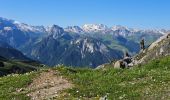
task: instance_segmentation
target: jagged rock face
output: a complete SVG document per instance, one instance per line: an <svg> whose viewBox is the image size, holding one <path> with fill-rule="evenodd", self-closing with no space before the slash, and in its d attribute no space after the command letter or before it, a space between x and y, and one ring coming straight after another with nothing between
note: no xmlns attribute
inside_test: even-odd
<svg viewBox="0 0 170 100"><path fill-rule="evenodd" d="M83 29L78 26L69 26L63 30L67 31L66 32L79 33L83 33Z"/></svg>
<svg viewBox="0 0 170 100"><path fill-rule="evenodd" d="M134 34L135 31L126 27L120 26L113 26L111 29L113 34L117 36L121 36L126 37L131 35L135 35Z"/></svg>
<svg viewBox="0 0 170 100"><path fill-rule="evenodd" d="M47 28L48 35L54 37L52 38L56 39L64 35L64 29L56 25L54 25L52 26Z"/></svg>
<svg viewBox="0 0 170 100"><path fill-rule="evenodd" d="M0 38L1 40L6 42L10 44L10 45L14 47L18 47L22 45L27 42L30 38L31 37L27 34L22 34L24 33L19 30L14 29L12 30L1 30L0 33Z"/></svg>
<svg viewBox="0 0 170 100"><path fill-rule="evenodd" d="M134 60L138 61L135 63L137 64L142 63L140 64L146 63L151 60L157 58L159 58L165 56L169 56L170 54L170 34L165 34L165 35L161 37L156 41L151 44L148 48L143 51L141 51L137 56L136 55Z"/></svg>
<svg viewBox="0 0 170 100"><path fill-rule="evenodd" d="M9 20L4 18L0 18L0 40L5 42L9 44L10 45L15 48L19 48L19 47L24 45L28 42L35 39L36 38L41 37L39 36L43 35L44 30L45 30L43 26L32 26L22 23L17 22L13 20Z"/></svg>
<svg viewBox="0 0 170 100"><path fill-rule="evenodd" d="M131 58L133 59L124 59L126 58L116 61L114 64L114 68L122 68L131 67L135 65L141 64L145 64L150 61L154 59L159 58L166 56L170 56L170 33L168 33L161 37L150 45L149 47L144 50L141 50L140 53L133 57Z"/></svg>
<svg viewBox="0 0 170 100"><path fill-rule="evenodd" d="M35 44L28 54L31 54L31 56L40 61L52 66L55 65L60 64L64 64L68 66L80 66L84 67L87 66L91 67L95 67L101 64L111 61L112 59L116 59L121 58L121 52L116 50L111 49L99 41L93 39L85 38L79 38L75 40L73 39L68 40L68 39L61 38L55 39L51 37L46 37L36 44ZM50 53L47 52L50 51Z"/></svg>
<svg viewBox="0 0 170 100"><path fill-rule="evenodd" d="M76 46L83 49L82 50L81 52L87 52L92 53L96 51L98 51L102 53L106 53L109 52L108 47L105 47L107 46L102 43L98 41L99 42L94 42L96 41L91 39L85 38L83 39L77 39L74 43L74 45L78 45Z"/></svg>
<svg viewBox="0 0 170 100"><path fill-rule="evenodd" d="M47 28L47 32L50 34L60 34L64 33L64 29L56 25L54 25L52 26Z"/></svg>

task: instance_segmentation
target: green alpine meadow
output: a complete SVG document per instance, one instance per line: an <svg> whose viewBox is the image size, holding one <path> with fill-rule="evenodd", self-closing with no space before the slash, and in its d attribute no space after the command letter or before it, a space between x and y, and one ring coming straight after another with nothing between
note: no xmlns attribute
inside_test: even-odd
<svg viewBox="0 0 170 100"><path fill-rule="evenodd" d="M97 100L102 98L106 98L110 100L127 99L135 99L139 100L145 98L143 99L151 100L158 99L162 99L166 100L169 99L170 71L170 58L169 56L167 57L163 57L163 58L150 61L147 65L139 66L135 66L134 68L126 69L118 69L110 68L110 66L107 67L109 68L104 69L100 69L96 70L87 68L74 68L70 67L62 66L55 67L49 70L53 70L60 73L55 75L56 77L61 76L66 79L73 84L74 84L74 87L59 92L58 96L51 98L55 100L70 99L77 99L86 100L88 99L93 100ZM27 88L29 84L31 84L32 80L38 78L40 73L48 71L48 69L47 69L36 72L34 72L23 74L14 74L6 76L0 78L0 87L1 91L0 94L0 98L4 100L17 99L21 100L24 99L29 99L31 98L26 95L35 90L28 90ZM43 87L47 89L49 88L45 87Z"/></svg>

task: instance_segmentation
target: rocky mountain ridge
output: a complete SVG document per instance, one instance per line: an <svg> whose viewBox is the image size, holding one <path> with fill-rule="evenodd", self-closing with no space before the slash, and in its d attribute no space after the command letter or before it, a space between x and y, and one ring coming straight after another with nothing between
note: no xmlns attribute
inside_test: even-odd
<svg viewBox="0 0 170 100"><path fill-rule="evenodd" d="M139 40L144 37L148 41L148 45L155 40L161 36L165 30L162 33L161 29L160 31L151 30L153 31L145 30L140 30L132 29L125 27L121 26L117 26L110 28L105 25L101 24L87 24L82 27L76 26L72 26L65 28L63 28L57 25L47 26L49 27L41 26L33 26L23 23L17 22L19 21L9 20L4 18L0 18L0 40L9 44L10 46L19 50L27 56L35 60L38 60L43 63L53 66L59 64L64 64L68 66L88 66L95 67L103 63L111 62L111 60L118 59L122 58L123 52L127 51L131 54L136 54L139 50Z"/></svg>

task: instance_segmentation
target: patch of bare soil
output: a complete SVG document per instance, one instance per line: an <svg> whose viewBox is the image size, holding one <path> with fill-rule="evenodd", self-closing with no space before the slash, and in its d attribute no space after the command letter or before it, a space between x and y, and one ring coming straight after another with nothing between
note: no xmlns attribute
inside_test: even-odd
<svg viewBox="0 0 170 100"><path fill-rule="evenodd" d="M67 80L61 76L59 76L57 71L53 70L49 70L46 72L42 72L38 77L34 79L32 83L28 86L28 90L29 90L33 91L27 95L30 96L32 100L40 100L49 99L55 97L57 97L60 93L60 91L67 89L72 88L73 85Z"/></svg>

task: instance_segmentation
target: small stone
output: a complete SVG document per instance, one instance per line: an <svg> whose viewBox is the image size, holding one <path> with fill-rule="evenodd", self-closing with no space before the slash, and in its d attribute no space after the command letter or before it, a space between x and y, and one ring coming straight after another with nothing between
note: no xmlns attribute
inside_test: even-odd
<svg viewBox="0 0 170 100"><path fill-rule="evenodd" d="M21 88L17 90L17 92L21 92L25 90L22 88Z"/></svg>
<svg viewBox="0 0 170 100"><path fill-rule="evenodd" d="M37 91L37 93L40 93L40 91Z"/></svg>

